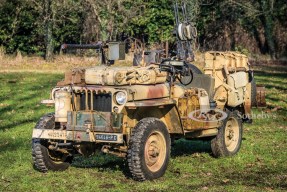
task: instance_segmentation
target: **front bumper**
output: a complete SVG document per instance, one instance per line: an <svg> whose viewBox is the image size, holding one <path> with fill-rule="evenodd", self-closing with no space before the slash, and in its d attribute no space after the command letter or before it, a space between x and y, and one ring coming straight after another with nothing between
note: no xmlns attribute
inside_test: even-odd
<svg viewBox="0 0 287 192"><path fill-rule="evenodd" d="M61 130L45 129L47 130L39 129L34 129L33 131L32 138L44 139L57 140L69 141L80 142L86 142L107 143L123 143L123 134L119 133L109 133L95 132L91 132L73 131Z"/></svg>
<svg viewBox="0 0 287 192"><path fill-rule="evenodd" d="M33 138L70 141L81 142L98 142L119 143L123 143L123 131L122 126L123 118L123 114L120 114L109 112L85 111L69 111L67 115L68 122L60 129L33 129Z"/></svg>

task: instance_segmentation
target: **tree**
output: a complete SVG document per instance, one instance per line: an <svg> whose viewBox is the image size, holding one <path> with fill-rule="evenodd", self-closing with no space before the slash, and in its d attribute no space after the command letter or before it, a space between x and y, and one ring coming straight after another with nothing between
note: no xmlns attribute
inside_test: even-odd
<svg viewBox="0 0 287 192"><path fill-rule="evenodd" d="M132 18L130 27L128 29L132 35L137 37L141 39L143 38L147 41L152 43L169 40L173 39L172 32L174 28L174 22L173 9L172 4L174 3L170 0L149 0L143 2L142 14L134 18Z"/></svg>
<svg viewBox="0 0 287 192"><path fill-rule="evenodd" d="M45 35L45 43L46 47L45 58L47 61L52 61L53 59L54 46L53 43L53 35L54 17L54 9L52 5L52 0L44 0L44 17Z"/></svg>
<svg viewBox="0 0 287 192"><path fill-rule="evenodd" d="M269 49L269 53L272 59L274 59L276 58L275 53L276 53L275 46L274 35L273 37L274 30L273 32L274 26L274 22L273 24L274 19L273 14L274 0L259 0L260 8L260 9L262 12L261 20L264 27L265 35L267 44Z"/></svg>
<svg viewBox="0 0 287 192"><path fill-rule="evenodd" d="M38 45L39 35L38 29L36 24L35 24L39 14L34 8L33 4L28 0L17 0L13 1L1 1L0 12L0 45L5 47L7 53L14 53L18 49L23 52L28 53L34 53L38 51L40 46Z"/></svg>
<svg viewBox="0 0 287 192"><path fill-rule="evenodd" d="M86 23L86 26L89 26L91 31L92 30L98 33L92 35L97 36L97 40L107 41L108 40L115 40L118 33L124 31L124 29L129 22L131 18L135 17L138 13L141 7L139 3L142 1L136 0L83 0L85 9L86 8L87 16L86 18L92 17L95 20L89 20L88 18L89 23ZM98 30L94 30L97 26Z"/></svg>
<svg viewBox="0 0 287 192"><path fill-rule="evenodd" d="M6 53L14 53L18 50L24 53L45 56L49 61L52 57L52 54L59 50L62 43L89 43L101 40L118 40L117 36L123 33L140 39L152 44L166 41L167 40L173 40L174 20L172 4L175 2L171 0L50 0L0 0L0 46L4 46ZM188 12L197 26L202 51L211 50L248 50L252 53L270 54L271 58L279 57L286 55L287 35L286 31L287 25L286 17L287 13L287 7L286 0L244 0L240 1L230 0L214 1L216 0L177 0L187 2L191 8Z"/></svg>

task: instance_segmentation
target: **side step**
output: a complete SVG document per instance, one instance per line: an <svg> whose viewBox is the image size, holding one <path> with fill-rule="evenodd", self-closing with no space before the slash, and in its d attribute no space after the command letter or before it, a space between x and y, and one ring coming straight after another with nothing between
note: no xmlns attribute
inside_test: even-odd
<svg viewBox="0 0 287 192"><path fill-rule="evenodd" d="M185 131L185 137L188 138L200 138L205 137L214 136L218 134L218 129L216 128L212 129L199 130L191 131Z"/></svg>

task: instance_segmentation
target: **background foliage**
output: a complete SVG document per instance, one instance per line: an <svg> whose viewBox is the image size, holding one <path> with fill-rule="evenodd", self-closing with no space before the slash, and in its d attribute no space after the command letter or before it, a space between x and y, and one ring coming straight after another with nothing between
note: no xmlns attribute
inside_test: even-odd
<svg viewBox="0 0 287 192"><path fill-rule="evenodd" d="M167 40L172 41L173 37L172 33L174 28L173 8L172 5L174 1L170 0L85 0L16 0L12 1L4 0L0 0L0 46L4 47L7 53L13 53L19 50L27 54L32 54L45 55L46 48L55 52L59 51L60 44L64 43L92 43L101 40L121 40L122 37L136 37L147 43L159 43ZM198 42L202 50L237 50L247 53L264 54L268 54L273 58L279 58L287 55L287 5L285 0L244 0L240 1L226 0L219 1L213 0L186 0L189 5L189 12L196 23L198 28L199 38Z"/></svg>

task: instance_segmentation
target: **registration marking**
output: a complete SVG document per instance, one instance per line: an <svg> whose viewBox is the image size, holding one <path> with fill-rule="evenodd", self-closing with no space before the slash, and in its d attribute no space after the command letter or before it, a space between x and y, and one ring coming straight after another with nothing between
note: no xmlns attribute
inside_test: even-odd
<svg viewBox="0 0 287 192"><path fill-rule="evenodd" d="M103 134L96 134L96 140L109 141L117 141L117 135Z"/></svg>
<svg viewBox="0 0 287 192"><path fill-rule="evenodd" d="M56 138L56 139L59 138L66 138L67 137L66 132L60 131L51 131L47 133L49 137Z"/></svg>
<svg viewBox="0 0 287 192"><path fill-rule="evenodd" d="M123 143L123 134L119 133L95 133L95 140L92 140L86 132L75 131L57 130L34 129L33 131L32 138L47 139L65 140L69 140L73 141L74 140L86 142L97 142L118 143Z"/></svg>

